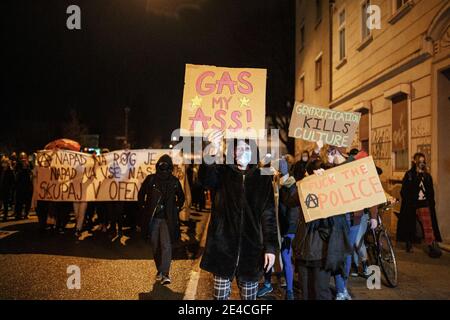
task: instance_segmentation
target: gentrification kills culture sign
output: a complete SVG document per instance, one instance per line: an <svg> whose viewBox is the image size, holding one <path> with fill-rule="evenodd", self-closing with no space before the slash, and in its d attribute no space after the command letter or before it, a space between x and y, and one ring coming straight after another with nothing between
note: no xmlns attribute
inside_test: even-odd
<svg viewBox="0 0 450 320"><path fill-rule="evenodd" d="M164 154L171 155L174 163L181 163L180 157L174 151L161 149L149 150L121 150L95 156L90 154L61 150L49 150L39 151L37 157L37 175L34 187L34 200L66 201L136 201L139 188L146 176L155 172L155 166L158 159Z"/></svg>
<svg viewBox="0 0 450 320"><path fill-rule="evenodd" d="M297 183L299 196L304 216L306 222L329 217L350 212L354 212L386 202L386 197L373 161L372 157L367 157L362 159L327 170L321 176L317 175L311 175L302 180Z"/></svg>
<svg viewBox="0 0 450 320"><path fill-rule="evenodd" d="M345 112L332 110L313 106L296 102L294 106L289 129L289 136L308 141L316 142L320 140L327 144L339 147L347 147L352 143L355 132L361 118L361 114L357 112Z"/></svg>
<svg viewBox="0 0 450 320"><path fill-rule="evenodd" d="M225 138L255 137L259 131L265 129L266 69L244 68L228 68L187 64L185 74L185 82L182 106L182 111L180 128L182 136L205 136L212 130L226 130Z"/></svg>

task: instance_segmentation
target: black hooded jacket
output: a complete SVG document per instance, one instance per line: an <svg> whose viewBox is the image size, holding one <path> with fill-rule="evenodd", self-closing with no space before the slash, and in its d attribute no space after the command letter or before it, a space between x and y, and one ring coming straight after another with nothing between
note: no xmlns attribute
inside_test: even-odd
<svg viewBox="0 0 450 320"><path fill-rule="evenodd" d="M416 211L418 207L419 181L419 177L414 167L407 171L403 179L401 191L401 199L402 197L401 208L397 228L397 241L410 241L412 242L417 240L416 233ZM431 215L433 231L436 241L440 242L442 241L436 214L433 181L431 175L425 172L424 177L425 194Z"/></svg>
<svg viewBox="0 0 450 320"><path fill-rule="evenodd" d="M214 207L208 229L206 246L201 263L201 268L218 276L230 279L235 276L244 281L258 281L263 274L264 254L269 253L275 254L278 248L276 220L274 208L274 197L272 181L272 176L261 175L261 171L254 166L244 171L239 170L236 165L212 165L207 167L207 172L205 178L205 183L208 188L216 192Z"/></svg>
<svg viewBox="0 0 450 320"><path fill-rule="evenodd" d="M138 200L140 211L139 223L144 235L148 235L150 223L154 217L163 218L167 221L172 243L176 242L180 239L179 216L179 212L184 203L185 199L184 193L181 185L178 179L172 175L173 166L172 159L167 155L161 156L156 165L156 173L146 177L142 184L138 194ZM162 171L159 165L163 162L168 163L168 170Z"/></svg>

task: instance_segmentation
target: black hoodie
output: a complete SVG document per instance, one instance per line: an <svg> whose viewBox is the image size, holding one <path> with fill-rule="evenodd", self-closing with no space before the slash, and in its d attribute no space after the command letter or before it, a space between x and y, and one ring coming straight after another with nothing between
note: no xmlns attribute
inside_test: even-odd
<svg viewBox="0 0 450 320"><path fill-rule="evenodd" d="M184 204L185 198L181 185L178 179L172 175L173 165L172 159L167 155L161 156L156 165L156 173L146 177L142 184L138 194L138 201L140 209L140 218L139 220L144 236L148 236L149 226L153 218L162 218L166 219L168 225L172 243L178 241L180 236L179 223L179 211ZM169 163L167 170L161 170L161 162Z"/></svg>

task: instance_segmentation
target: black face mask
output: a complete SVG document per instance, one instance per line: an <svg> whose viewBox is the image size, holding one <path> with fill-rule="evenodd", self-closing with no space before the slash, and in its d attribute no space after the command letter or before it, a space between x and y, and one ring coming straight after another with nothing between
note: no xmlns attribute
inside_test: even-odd
<svg viewBox="0 0 450 320"><path fill-rule="evenodd" d="M170 170L170 166L169 163L165 162L161 162L158 166L158 169L161 171L168 171Z"/></svg>
<svg viewBox="0 0 450 320"><path fill-rule="evenodd" d="M424 170L426 167L426 163L424 162L420 162L418 163L418 167L420 170Z"/></svg>

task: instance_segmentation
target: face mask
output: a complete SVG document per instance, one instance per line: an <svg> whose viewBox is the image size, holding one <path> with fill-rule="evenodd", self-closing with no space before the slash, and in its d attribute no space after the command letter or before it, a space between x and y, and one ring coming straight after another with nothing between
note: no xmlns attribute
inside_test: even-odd
<svg viewBox="0 0 450 320"><path fill-rule="evenodd" d="M305 162L309 161L308 160L308 157L304 156L303 158L302 156L302 161Z"/></svg>
<svg viewBox="0 0 450 320"><path fill-rule="evenodd" d="M426 163L422 162L419 162L418 166L420 170L424 170L426 167Z"/></svg>
<svg viewBox="0 0 450 320"><path fill-rule="evenodd" d="M240 165L244 167L248 165L250 163L252 154L251 151L245 151L239 156L241 157L237 158L237 163Z"/></svg>
<svg viewBox="0 0 450 320"><path fill-rule="evenodd" d="M169 169L169 164L166 162L161 162L158 167L161 171L168 171Z"/></svg>
<svg viewBox="0 0 450 320"><path fill-rule="evenodd" d="M335 155L333 164L334 163L335 165L339 165L345 162L346 161L345 156L344 158L341 154L336 154L338 155Z"/></svg>

